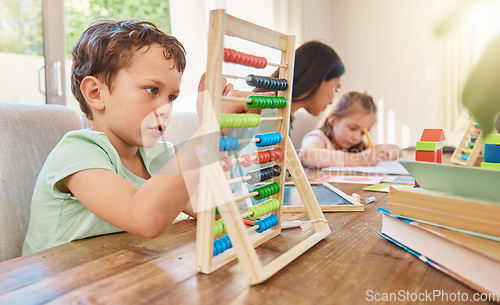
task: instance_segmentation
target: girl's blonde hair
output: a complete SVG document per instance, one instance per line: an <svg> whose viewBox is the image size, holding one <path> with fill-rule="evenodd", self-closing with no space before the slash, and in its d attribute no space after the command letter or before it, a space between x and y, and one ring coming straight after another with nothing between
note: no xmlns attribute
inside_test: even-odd
<svg viewBox="0 0 500 305"><path fill-rule="evenodd" d="M323 125L320 129L333 143L335 142L332 128L334 119L341 119L352 114L354 111L358 111L357 106L368 113L375 115L377 109L372 97L369 95L353 91L351 91L343 95L338 102L334 107L331 114L328 116ZM366 149L367 147L366 143L361 142L348 150L350 152L358 152Z"/></svg>

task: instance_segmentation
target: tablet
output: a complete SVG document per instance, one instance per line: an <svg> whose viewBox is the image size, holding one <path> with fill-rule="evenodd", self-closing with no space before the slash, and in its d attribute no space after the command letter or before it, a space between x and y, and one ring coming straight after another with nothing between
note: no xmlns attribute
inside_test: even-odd
<svg viewBox="0 0 500 305"><path fill-rule="evenodd" d="M356 201L346 194L335 187L328 183L316 183L312 182L311 187L322 211L325 212L350 211L364 211L364 206L360 203ZM283 205L283 212L304 212L306 211L298 191L294 184L286 183L285 185ZM254 205L260 202L254 199L252 199Z"/></svg>

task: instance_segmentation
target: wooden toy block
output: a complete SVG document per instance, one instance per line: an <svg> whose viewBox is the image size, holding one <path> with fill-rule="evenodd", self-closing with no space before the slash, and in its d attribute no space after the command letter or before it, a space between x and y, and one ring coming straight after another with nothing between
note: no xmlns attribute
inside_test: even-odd
<svg viewBox="0 0 500 305"><path fill-rule="evenodd" d="M421 151L417 150L416 152L415 159L417 161L426 162L430 162L437 163L438 160L437 151Z"/></svg>
<svg viewBox="0 0 500 305"><path fill-rule="evenodd" d="M420 139L420 141L433 141L431 142L443 141L445 140L445 136L443 130L441 129L424 129L424 130Z"/></svg>
<svg viewBox="0 0 500 305"><path fill-rule="evenodd" d="M437 158L436 163L442 163L443 156L443 152L442 149L440 149L436 151L436 156Z"/></svg>
<svg viewBox="0 0 500 305"><path fill-rule="evenodd" d="M485 168L490 169L500 170L500 163L481 162L481 168Z"/></svg>
<svg viewBox="0 0 500 305"><path fill-rule="evenodd" d="M489 144L500 145L500 134L490 134L488 135L482 139L482 142L485 144Z"/></svg>
<svg viewBox="0 0 500 305"><path fill-rule="evenodd" d="M500 163L500 145L490 144L485 144L484 147L484 162L496 163Z"/></svg>
<svg viewBox="0 0 500 305"><path fill-rule="evenodd" d="M467 129L464 134L460 143L456 148L453 153L450 161L455 164L469 166L474 166L478 157L484 146L481 140L481 135L478 131L477 123L471 121Z"/></svg>
<svg viewBox="0 0 500 305"><path fill-rule="evenodd" d="M444 141L436 141L438 142L430 141L417 141L416 146L416 150L425 151L435 151L444 147Z"/></svg>
<svg viewBox="0 0 500 305"><path fill-rule="evenodd" d="M196 250L196 267L200 272L209 274L237 258L244 274L251 285L261 283L273 275L331 233L289 136L289 128L295 52L295 37L268 29L226 14L224 10L212 10L210 14L205 100L203 107L203 121L201 126L204 136L204 145L197 148L197 153L201 164L206 164L200 168L198 195ZM263 174L265 167L238 177L227 177L223 164L233 163L228 153L218 162L210 162L220 157L220 150L229 151L228 146L233 146L232 141L226 142L219 139L220 128L254 128L262 121L275 121L275 134L279 134L279 141L264 140L263 134L255 135L260 146L272 146L274 152L269 154L271 159L261 162L261 157L256 150L255 154L238 157L231 166L248 166L272 162L271 171ZM297 243L291 248L265 264L261 262L255 248L280 234L281 230L285 177L287 168L300 196L311 224L308 234L298 231L294 239ZM269 80L277 85L271 91L278 91L277 96L268 100L275 104L259 102L257 99L223 96L221 91L223 78L247 78L243 76L222 75L222 66L229 64L239 64L260 69L268 65L279 67L279 78ZM238 38L277 50L281 56L280 63L268 63L266 58L225 48L225 40L227 36ZM253 114L221 114L221 101L232 102L245 102L250 106L258 108L277 108L275 117ZM232 191L231 186L237 183L253 184L271 179L270 183L252 189L249 194L237 197ZM255 205L242 214L236 202L245 200L251 197L258 199L271 198L263 203L265 208L258 210ZM245 217L258 217L263 218L251 227L245 226ZM222 219L215 220L216 206ZM258 76L259 79L270 79L263 76ZM283 87L281 81L288 85Z"/></svg>

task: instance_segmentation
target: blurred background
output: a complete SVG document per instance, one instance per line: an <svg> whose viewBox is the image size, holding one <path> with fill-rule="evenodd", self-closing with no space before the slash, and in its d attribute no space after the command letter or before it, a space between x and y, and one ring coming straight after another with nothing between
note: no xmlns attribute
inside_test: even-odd
<svg viewBox="0 0 500 305"><path fill-rule="evenodd" d="M220 0L120 0L0 0L0 102L31 104L57 103L66 105L80 111L70 91L71 47L79 36L92 21L99 19L121 19L128 18L143 19L153 22L162 30L177 37L187 49L188 63L183 79L180 98L175 102L174 111L195 112L196 91L199 78L206 68L208 21L209 11L216 8L225 9L229 14L296 37L296 47L309 40L319 40L333 47L341 58L346 68L341 90L336 97L351 90L364 91L373 96L379 110L377 123L371 132L376 142L394 143L403 147L414 146L424 128L443 128L447 137L447 145L457 145L469 120L468 112L461 106L460 96L468 74L474 67L487 43L500 33L500 20L495 16L500 10L500 1L494 0L293 0ZM228 39L225 46L266 57L271 61L280 55L276 51L236 39ZM247 75L245 68L234 65L224 73ZM235 80L237 89L250 89L242 80ZM260 74L267 75L275 70L267 68Z"/></svg>

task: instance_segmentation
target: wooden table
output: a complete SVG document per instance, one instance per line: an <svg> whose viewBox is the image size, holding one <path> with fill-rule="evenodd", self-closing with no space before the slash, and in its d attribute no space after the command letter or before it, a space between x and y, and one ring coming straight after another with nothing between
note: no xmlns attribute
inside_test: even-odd
<svg viewBox="0 0 500 305"><path fill-rule="evenodd" d="M0 304L38 304L47 302L53 304L285 304L380 304L384 302L367 302L377 293L400 292L414 294L440 290L450 293L466 293L470 299L475 291L431 267L378 235L381 228L381 213L375 210L380 207L388 208L387 194L362 191L363 185L345 184L333 184L338 188L349 194L355 191L364 197L374 196L378 199L373 203L365 205L365 212L340 212L324 214L333 232L329 236L262 284L249 287L237 260L209 275L198 273L195 268L195 220L187 220L174 224L156 239L148 239L125 233L112 234L73 242L23 257L0 263ZM308 227L287 230L258 249L263 262L269 261L295 242L298 236L306 233ZM286 219L300 219L306 216L299 213L286 214ZM310 171L308 175L317 176L323 174L317 171ZM416 304L430 303L425 302L397 302ZM444 304L438 301L433 304Z"/></svg>

